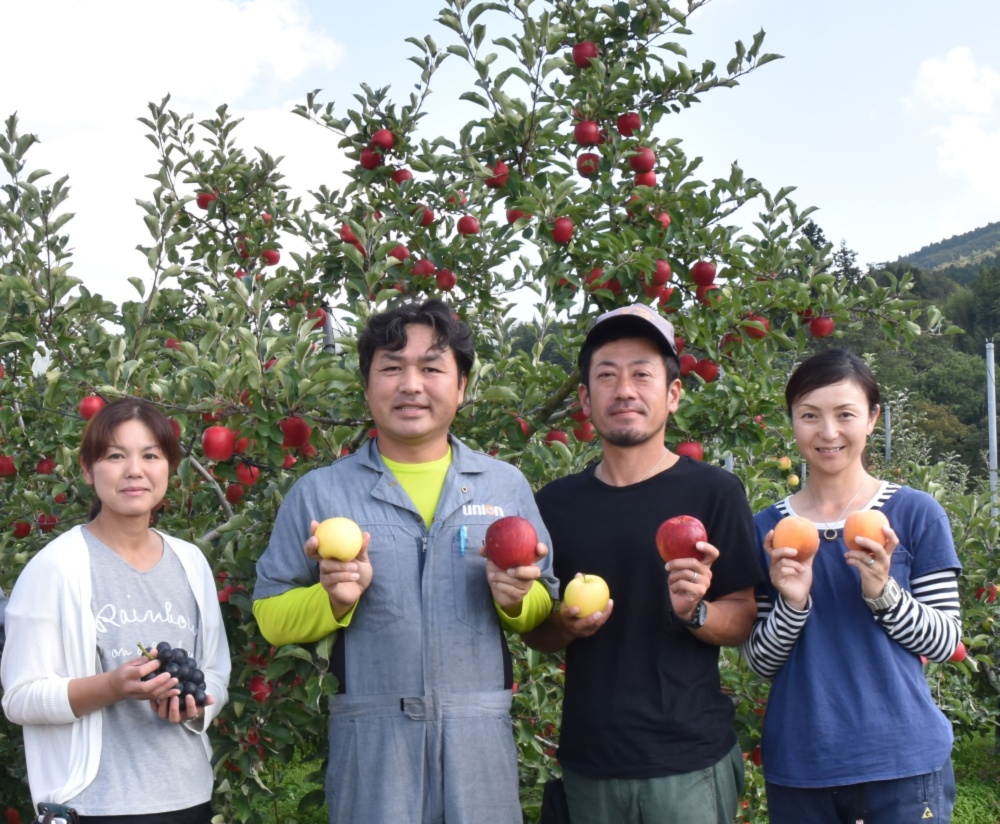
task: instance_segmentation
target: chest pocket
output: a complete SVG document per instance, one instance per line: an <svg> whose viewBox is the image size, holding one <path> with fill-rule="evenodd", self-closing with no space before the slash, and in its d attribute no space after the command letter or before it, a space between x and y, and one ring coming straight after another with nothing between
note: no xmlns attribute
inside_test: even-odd
<svg viewBox="0 0 1000 824"><path fill-rule="evenodd" d="M486 578L486 559L480 555L480 549L484 545L486 529L496 518L483 518L478 521L474 519L465 521L466 536L464 554L462 550L461 529L459 525L448 526L446 535L451 558L454 606L458 621L480 633L494 632L496 627L496 615L492 595Z"/></svg>
<svg viewBox="0 0 1000 824"><path fill-rule="evenodd" d="M372 569L372 582L361 598L350 625L352 629L364 632L378 632L400 620L406 612L408 603L412 598L414 584L412 578L416 573L417 556L421 539L410 530L397 524L361 524L363 530L371 534L368 551Z"/></svg>

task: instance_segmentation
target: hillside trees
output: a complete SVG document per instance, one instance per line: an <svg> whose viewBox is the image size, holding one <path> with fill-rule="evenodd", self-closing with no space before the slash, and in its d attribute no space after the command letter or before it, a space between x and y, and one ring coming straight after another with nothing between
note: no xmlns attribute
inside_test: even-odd
<svg viewBox="0 0 1000 824"><path fill-rule="evenodd" d="M157 156L151 194L137 205L150 237L139 252L150 274L133 280L138 298L115 308L72 276L65 180L30 166L31 142L10 117L0 150L8 178L0 204L0 452L14 457L17 473L2 481L7 503L0 524L0 584L9 590L23 564L58 531L85 520L89 494L77 464L83 394L146 396L178 421L185 455L159 516L162 529L200 543L216 570L234 660L231 700L214 734L221 812L228 821L259 821L253 798L282 796L280 771L296 749L311 756L325 748L324 697L336 687L327 670L333 641L273 650L259 634L250 612L255 566L281 499L299 474L357 448L371 433L357 372L355 333L369 315L395 300L444 296L477 333L478 361L454 432L472 445L519 465L534 485L585 466L597 453L593 441L545 442L548 430L574 428L575 355L584 332L600 311L637 300L655 305L673 321L688 353L704 366L685 378L686 394L667 441L701 441L708 461L732 460L757 509L788 491L774 460L790 443L779 394L788 371L811 338L813 318L827 318L834 338L867 324L905 342L941 324L940 313L911 299L909 278L840 280L828 271L832 249L803 235L810 211L791 200L792 187L772 190L734 163L726 177L699 180L699 161L671 136L670 122L713 89L731 87L775 57L763 51L763 31L737 46L726 65L685 63L689 14L664 2L476 2L449 0L439 19L446 46L429 36L411 38L416 89L398 100L388 90L363 87L346 110L311 92L297 112L330 131L332 144L359 161L342 190L318 179L307 197L287 190L276 157L240 146L239 123L224 104L201 122L155 102L142 120ZM559 671L553 660L527 654L518 661L521 687L515 701L526 811L535 816L541 782L554 770L550 724L558 717ZM437 70L446 59L466 66L467 90L455 106L460 122L449 134L428 134L422 127ZM17 731L0 721L0 793L24 800ZM202 431L213 424L238 432L237 453L229 460L208 460L201 444ZM756 686L733 664L725 680L736 696L750 699ZM289 441L283 421L299 417L310 427L305 441ZM536 313L538 335L528 342L516 327L523 312ZM571 49L583 41L597 44L597 57L577 63ZM750 711L744 735L752 743L756 716ZM47 456L55 462L51 474L35 471ZM318 788L303 804L322 803Z"/></svg>

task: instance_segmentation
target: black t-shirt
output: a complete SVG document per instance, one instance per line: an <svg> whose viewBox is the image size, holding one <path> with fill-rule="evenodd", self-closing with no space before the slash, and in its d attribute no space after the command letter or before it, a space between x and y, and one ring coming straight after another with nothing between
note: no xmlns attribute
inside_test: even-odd
<svg viewBox="0 0 1000 824"><path fill-rule="evenodd" d="M558 757L563 764L586 776L644 778L691 772L716 764L736 743L733 701L721 691L718 667L719 647L699 641L672 613L664 565L655 546L655 533L664 519L683 514L695 516L705 525L709 541L720 550L707 600L754 586L764 578L755 555L752 516L741 480L722 469L683 457L673 467L635 485L614 488L595 478L593 469L552 482L537 493L536 500L551 537L555 572L561 583L561 593L577 572L601 575L608 583L615 607L609 621L591 638L574 640L567 649L565 694Z"/></svg>

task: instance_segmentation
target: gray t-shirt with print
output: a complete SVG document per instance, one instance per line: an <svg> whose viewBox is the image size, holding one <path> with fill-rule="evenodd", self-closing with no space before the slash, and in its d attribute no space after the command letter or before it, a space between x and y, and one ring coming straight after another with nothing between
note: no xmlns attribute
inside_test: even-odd
<svg viewBox="0 0 1000 824"><path fill-rule="evenodd" d="M96 778L82 793L67 803L83 815L145 814L181 810L207 802L211 799L213 780L210 762L200 738L181 725L158 718L147 701L123 700L103 709L101 758ZM84 534L91 560L92 604L97 629L97 671L112 671L141 654L137 644L153 649L162 640L200 659L200 624L196 601L179 559L165 543L161 560L151 570L139 571L85 529Z"/></svg>

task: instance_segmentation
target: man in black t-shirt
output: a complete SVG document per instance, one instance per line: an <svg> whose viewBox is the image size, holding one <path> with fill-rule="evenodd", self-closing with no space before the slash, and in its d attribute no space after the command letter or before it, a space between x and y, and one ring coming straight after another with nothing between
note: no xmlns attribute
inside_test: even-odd
<svg viewBox="0 0 1000 824"><path fill-rule="evenodd" d="M559 752L573 824L679 821L689 824L727 824L733 820L743 784L743 762L733 725L734 703L721 689L718 667L720 645L738 646L749 635L756 613L753 587L764 577L755 556L751 512L740 479L719 468L674 454L663 444L667 422L680 400L679 364L672 325L648 306L634 305L602 314L585 339L579 358L581 373L580 402L602 440L603 460L580 473L556 481L541 489L535 498L552 539L554 569L563 586L578 573L595 574L607 580L613 600L605 611L583 618L565 604L525 638L530 646L547 652L566 648L566 680ZM681 514L697 517L705 525L709 541L698 545L703 558L671 561L665 570L654 541L661 522Z"/></svg>

